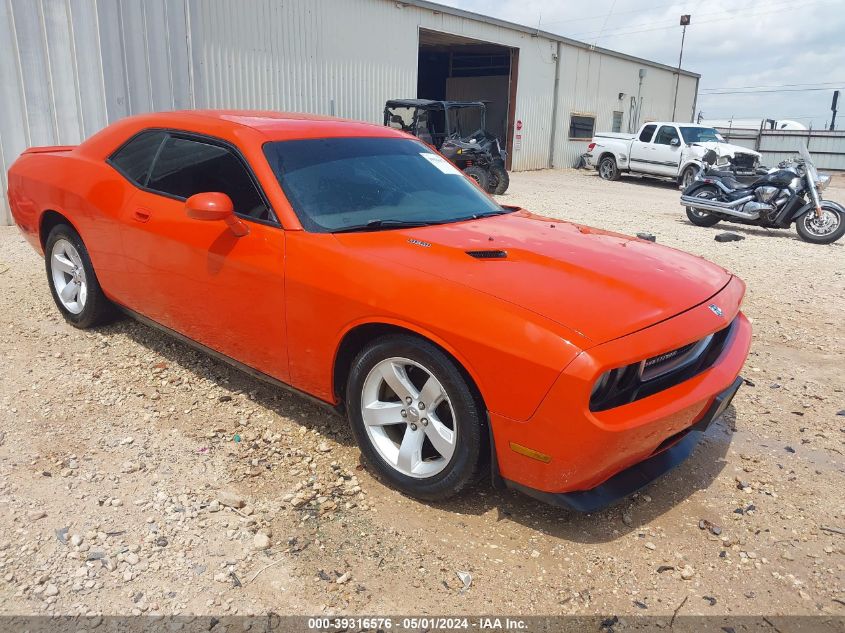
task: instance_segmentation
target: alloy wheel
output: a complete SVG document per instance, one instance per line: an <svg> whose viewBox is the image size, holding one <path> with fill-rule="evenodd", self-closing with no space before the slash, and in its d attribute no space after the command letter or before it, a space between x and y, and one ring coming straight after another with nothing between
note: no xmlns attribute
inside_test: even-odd
<svg viewBox="0 0 845 633"><path fill-rule="evenodd" d="M816 213L812 211L806 213L803 217L804 228L811 234L818 237L825 237L832 234L839 228L841 220L840 215L829 209L822 209L822 213L821 217L817 217Z"/></svg>
<svg viewBox="0 0 845 633"><path fill-rule="evenodd" d="M73 314L80 314L84 309L87 298L88 288L85 270L79 253L74 245L69 241L63 238L56 241L53 246L50 255L51 260L50 264L52 281L56 294L63 307Z"/></svg>
<svg viewBox="0 0 845 633"><path fill-rule="evenodd" d="M715 193L708 190L704 190L697 193L694 197L705 199L707 200L714 199L717 197ZM688 207L691 213L701 218L708 217L710 214L706 211L704 211L694 207Z"/></svg>
<svg viewBox="0 0 845 633"><path fill-rule="evenodd" d="M600 166L600 176L604 179L608 180L612 177L613 171L613 166L610 160L603 160Z"/></svg>
<svg viewBox="0 0 845 633"><path fill-rule="evenodd" d="M391 357L376 364L366 377L362 388L361 413L369 440L382 459L393 469L406 476L416 478L427 478L437 475L446 468L456 450L457 426L455 412L449 397L440 381L424 366L407 358Z"/></svg>

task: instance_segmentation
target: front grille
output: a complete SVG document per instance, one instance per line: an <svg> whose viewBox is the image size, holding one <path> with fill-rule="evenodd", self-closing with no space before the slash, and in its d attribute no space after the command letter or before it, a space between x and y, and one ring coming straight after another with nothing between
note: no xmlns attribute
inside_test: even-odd
<svg viewBox="0 0 845 633"><path fill-rule="evenodd" d="M633 364L611 370L602 375L594 388L590 401L590 411L601 411L624 405L649 396L669 388L689 379L713 365L729 343L736 321L733 321L729 326L698 341Z"/></svg>
<svg viewBox="0 0 845 633"><path fill-rule="evenodd" d="M754 155L740 152L735 154L731 161L734 168L737 172L746 173L753 173L756 166L757 159Z"/></svg>

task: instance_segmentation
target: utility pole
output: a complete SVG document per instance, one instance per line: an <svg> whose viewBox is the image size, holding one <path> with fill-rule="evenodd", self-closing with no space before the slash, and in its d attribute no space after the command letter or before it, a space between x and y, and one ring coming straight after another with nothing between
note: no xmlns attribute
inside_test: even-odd
<svg viewBox="0 0 845 633"><path fill-rule="evenodd" d="M831 108L832 112L832 116L829 129L831 131L835 131L835 124L837 112L837 105L840 92L839 90L834 90Z"/></svg>
<svg viewBox="0 0 845 633"><path fill-rule="evenodd" d="M672 121L675 120L677 101L682 61L686 27L690 24L691 19L691 15L687 14L680 16L680 24L683 28L682 33L682 39L677 73L676 80L676 84L674 96L672 117Z"/></svg>

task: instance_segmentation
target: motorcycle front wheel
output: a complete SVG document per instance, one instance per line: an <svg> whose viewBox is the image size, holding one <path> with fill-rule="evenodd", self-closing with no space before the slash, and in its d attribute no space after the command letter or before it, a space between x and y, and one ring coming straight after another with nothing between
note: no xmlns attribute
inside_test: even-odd
<svg viewBox="0 0 845 633"><path fill-rule="evenodd" d="M796 221L796 230L802 240L817 244L829 244L835 242L845 234L845 219L839 209L822 201L822 215L818 217L815 210L811 210L799 217Z"/></svg>
<svg viewBox="0 0 845 633"><path fill-rule="evenodd" d="M714 216L707 212L696 209L692 207L686 207L686 213L689 220L695 225L703 227L712 227L720 221L719 217ZM696 192L694 196L705 199L714 199L718 198L719 194L718 190L714 187L703 187Z"/></svg>

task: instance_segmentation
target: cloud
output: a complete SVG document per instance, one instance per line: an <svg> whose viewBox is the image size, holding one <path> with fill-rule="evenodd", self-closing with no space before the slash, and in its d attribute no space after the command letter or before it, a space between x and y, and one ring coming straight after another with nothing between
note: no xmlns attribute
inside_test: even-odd
<svg viewBox="0 0 845 633"><path fill-rule="evenodd" d="M707 118L755 118L796 119L817 128L829 121L832 93L835 88L841 88L843 108L837 129L845 129L845 46L841 45L845 19L841 0L691 0L687 2L657 2L647 4L637 0L573 0L557 3L533 0L438 0L444 4L534 27L673 66L677 64L681 33L678 23L680 14L692 14L692 25L687 29L683 67L702 74L698 107ZM783 86L788 84L801 84L795 92L708 95L708 89L749 86ZM840 82L821 90L801 90L801 85Z"/></svg>

